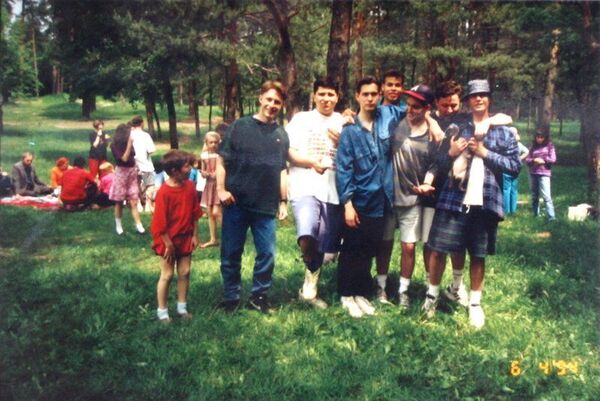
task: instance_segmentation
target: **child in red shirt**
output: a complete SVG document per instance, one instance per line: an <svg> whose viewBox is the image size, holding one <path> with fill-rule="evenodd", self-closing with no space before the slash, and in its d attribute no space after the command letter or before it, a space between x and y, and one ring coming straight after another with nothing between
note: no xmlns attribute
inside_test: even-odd
<svg viewBox="0 0 600 401"><path fill-rule="evenodd" d="M197 201L197 196L194 183L187 179L193 163L193 156L185 152L173 150L164 155L162 161L165 172L170 176L157 192L156 196L154 213L151 226L153 241L152 247L158 256L161 256L160 263L161 273L157 286L157 299L158 303L157 316L160 321L166 323L170 322L167 303L169 286L174 272L175 265L177 265L178 280L177 285L177 314L184 319L190 319L192 315L187 312L187 296L191 263L191 254L199 243L197 221L201 215L201 209Z"/></svg>

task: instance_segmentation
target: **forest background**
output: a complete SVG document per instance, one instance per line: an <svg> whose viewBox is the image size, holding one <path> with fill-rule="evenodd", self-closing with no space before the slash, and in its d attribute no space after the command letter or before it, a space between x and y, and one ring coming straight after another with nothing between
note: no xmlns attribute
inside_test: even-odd
<svg viewBox="0 0 600 401"><path fill-rule="evenodd" d="M62 214L7 206L0 206L0 400L224 400L264 399L269 400L596 400L600 390L599 284L599 222L567 222L566 207L586 200L597 203L599 33L598 2L284 1L136 1L2 0L2 35L0 42L1 110L0 161L7 169L26 148L36 153L36 166L43 179L57 157L87 153L91 118L104 118L109 129L139 113L144 114L161 154L173 146L198 153L204 133L218 122L255 112L258 85L267 78L280 78L293 90L283 119L311 105L311 83L316 75L333 74L343 83L346 105L351 103L353 81L363 74L379 75L390 67L404 71L407 87L423 81L434 87L442 79L488 78L494 87L494 110L511 113L527 145L534 127L549 123L559 156L552 182L559 220L551 225L529 214L526 169L520 174L520 210L500 225L498 254L489 260L485 296L487 323L482 331L471 330L465 311L445 303L433 321L422 321L419 310L425 291L423 265L419 259L410 291L415 302L406 314L395 307L381 308L376 318L350 320L339 305L335 287L335 264L325 265L320 292L333 307L316 312L296 300L303 279L293 220L278 225L276 271L271 296L278 312L266 317L244 310L230 316L214 309L221 296L218 248L195 252L189 304L195 319L165 327L156 324L154 293L159 268L146 238L127 231L123 237L115 236L111 209ZM249 284L254 253L250 247L244 255L243 282ZM398 283L397 263L391 272L391 283ZM202 218L199 232L206 239L207 223Z"/></svg>
<svg viewBox="0 0 600 401"><path fill-rule="evenodd" d="M600 59L599 2L587 1L498 2L494 1L405 1L197 0L85 0L1 0L2 10L0 126L2 130L2 106L13 97L68 93L71 100L81 99L82 118L90 118L96 107L96 95L143 103L149 132L159 140L167 130L171 148L179 148L176 103L187 105L189 117L195 121L197 138L202 134L198 111L199 104L209 106L208 129L213 127L213 106L219 107L226 122L255 110L257 87L266 79L279 78L290 89L285 112L288 119L297 111L311 108L311 86L316 76L332 75L340 82L343 96L338 107L350 106L353 82L365 75L381 76L386 69L397 68L406 76L406 87L425 82L434 88L441 80L454 79L463 83L472 78L487 78L493 86L495 109L510 113L515 120L527 119L527 129L570 117L581 121L582 157L586 159L590 202L597 204L600 167L599 71ZM156 105L167 109L168 128L157 118Z"/></svg>

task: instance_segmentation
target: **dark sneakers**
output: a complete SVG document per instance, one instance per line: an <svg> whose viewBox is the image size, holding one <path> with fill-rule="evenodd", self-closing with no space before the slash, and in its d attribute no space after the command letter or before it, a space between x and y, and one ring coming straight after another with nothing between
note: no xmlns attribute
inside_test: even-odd
<svg viewBox="0 0 600 401"><path fill-rule="evenodd" d="M260 312L264 314L269 314L274 311L270 304L266 295L264 294L257 295L252 295L249 299L247 305L246 305L248 309L253 310Z"/></svg>
<svg viewBox="0 0 600 401"><path fill-rule="evenodd" d="M239 300L224 300L218 304L216 308L223 310L224 312L231 313L235 311L239 308L240 302Z"/></svg>

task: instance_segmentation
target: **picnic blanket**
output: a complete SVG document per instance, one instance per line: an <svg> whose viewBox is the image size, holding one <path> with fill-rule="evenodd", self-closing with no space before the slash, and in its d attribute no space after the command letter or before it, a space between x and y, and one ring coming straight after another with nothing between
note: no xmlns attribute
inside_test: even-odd
<svg viewBox="0 0 600 401"><path fill-rule="evenodd" d="M61 208L61 204L59 199L51 195L48 195L40 197L28 196L23 196L18 195L10 197L0 198L0 205L27 206L33 207L41 209L52 210L57 210Z"/></svg>

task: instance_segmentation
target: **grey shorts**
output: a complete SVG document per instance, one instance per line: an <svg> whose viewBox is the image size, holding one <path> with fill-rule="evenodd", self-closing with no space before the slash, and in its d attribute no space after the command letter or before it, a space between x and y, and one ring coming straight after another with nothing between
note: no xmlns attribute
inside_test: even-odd
<svg viewBox="0 0 600 401"><path fill-rule="evenodd" d="M339 250L341 225L343 221L343 208L339 205L332 204L320 201L312 196L306 196L291 201L294 215L297 232L297 239L305 236L309 236L316 239L319 245L319 252L324 253L334 253Z"/></svg>
<svg viewBox="0 0 600 401"><path fill-rule="evenodd" d="M139 172L138 175L138 179L140 188L140 192L141 194L145 194L147 189L155 185L155 172Z"/></svg>
<svg viewBox="0 0 600 401"><path fill-rule="evenodd" d="M394 240L394 230L399 227L400 235L400 241L406 243L415 243L421 240L421 231L422 209L422 205L413 205L415 206L403 207L394 207L390 213L384 216L384 229L383 240Z"/></svg>

